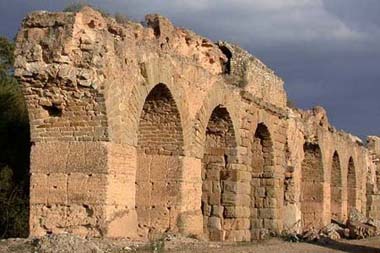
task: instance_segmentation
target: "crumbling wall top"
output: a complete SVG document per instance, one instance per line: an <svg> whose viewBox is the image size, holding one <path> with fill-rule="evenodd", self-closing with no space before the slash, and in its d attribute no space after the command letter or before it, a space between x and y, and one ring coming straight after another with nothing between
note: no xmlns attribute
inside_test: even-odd
<svg viewBox="0 0 380 253"><path fill-rule="evenodd" d="M17 39L15 74L23 86L29 110L33 141L62 140L108 140L106 94L111 84L123 73L140 65L143 73L143 64L153 57L168 56L176 61L175 67L179 69L181 64L195 66L214 79L247 92L269 104L286 109L286 96L282 80L261 62L237 46L223 42L215 43L188 30L176 27L166 18L156 14L146 15L146 26L130 21L121 24L111 17L107 17L86 6L78 13L57 12L53 13L42 11L29 14L24 20ZM211 82L201 87L193 87L201 90L208 90ZM72 136L76 130L81 130L77 136ZM96 138L90 135L96 131Z"/></svg>

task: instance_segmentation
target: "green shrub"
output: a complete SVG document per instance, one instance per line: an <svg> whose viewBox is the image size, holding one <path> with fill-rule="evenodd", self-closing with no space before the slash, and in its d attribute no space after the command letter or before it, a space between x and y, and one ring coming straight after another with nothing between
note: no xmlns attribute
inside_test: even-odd
<svg viewBox="0 0 380 253"><path fill-rule="evenodd" d="M17 237L25 237L28 235L29 183L29 165L30 143L29 126L27 112L20 86L13 76L13 68L14 58L13 54L14 48L14 43L3 37L0 37L0 208L0 238Z"/></svg>
<svg viewBox="0 0 380 253"><path fill-rule="evenodd" d="M84 1L80 1L78 2L72 3L67 6L62 10L65 12L75 12L73 13L79 12L82 8L86 6L90 6L90 4L89 4Z"/></svg>
<svg viewBox="0 0 380 253"><path fill-rule="evenodd" d="M87 6L92 8L96 10L102 14L102 16L107 17L111 16L108 12L102 9L98 8L95 7L85 1L78 1L80 2L75 2L70 4L63 9L63 12L72 12L76 13L82 10L83 8Z"/></svg>
<svg viewBox="0 0 380 253"><path fill-rule="evenodd" d="M0 238L19 237L28 237L28 195L24 188L25 182L16 182L13 174L13 170L7 166L0 169L0 207Z"/></svg>
<svg viewBox="0 0 380 253"><path fill-rule="evenodd" d="M126 23L130 22L130 18L127 15L119 13L116 13L114 17L115 17L116 22L120 24L128 24Z"/></svg>

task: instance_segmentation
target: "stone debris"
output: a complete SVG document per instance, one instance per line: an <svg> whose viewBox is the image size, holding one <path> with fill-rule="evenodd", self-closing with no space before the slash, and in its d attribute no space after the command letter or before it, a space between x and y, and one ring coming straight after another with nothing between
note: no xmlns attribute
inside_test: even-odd
<svg viewBox="0 0 380 253"><path fill-rule="evenodd" d="M286 241L295 242L305 241L310 242L314 242L323 240L327 239L336 241L342 239L363 239L378 236L380 235L380 220L370 219L372 218L367 218L356 209L352 209L350 212L349 217L345 223L336 220L332 220L332 223L318 230L313 227L311 227L304 229L303 233L299 234L296 229L297 223L293 227L284 231L282 236Z"/></svg>
<svg viewBox="0 0 380 253"><path fill-rule="evenodd" d="M310 241L310 242L314 241L318 241L320 238L320 232L317 230L313 228L310 229L304 232L303 236L302 234L302 239L305 241Z"/></svg>
<svg viewBox="0 0 380 253"><path fill-rule="evenodd" d="M366 217L358 211L356 209L352 209L349 214L349 217L346 225L350 232L350 239L362 239L370 237L373 237L379 234L380 227L378 226L380 221L375 221Z"/></svg>
<svg viewBox="0 0 380 253"><path fill-rule="evenodd" d="M151 245L143 244L133 243L127 240L111 240L92 238L85 238L74 235L68 234L62 234L58 235L48 235L34 240L33 244L35 245L35 252L44 253L67 253L71 252L90 253L100 253L121 252L125 253L130 252L135 252L141 249L149 249Z"/></svg>
<svg viewBox="0 0 380 253"><path fill-rule="evenodd" d="M334 223L332 223L322 229L321 230L320 232L325 235L329 238L333 240L336 240L341 239L342 236L344 236L344 228Z"/></svg>

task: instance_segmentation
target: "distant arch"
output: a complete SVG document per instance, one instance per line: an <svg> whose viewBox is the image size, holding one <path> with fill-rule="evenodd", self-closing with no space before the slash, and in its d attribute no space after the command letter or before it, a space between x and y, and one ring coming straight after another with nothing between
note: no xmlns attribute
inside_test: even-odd
<svg viewBox="0 0 380 253"><path fill-rule="evenodd" d="M356 174L356 170L354 161L352 157L350 157L349 160L347 174L347 213L350 214L348 213L352 210L350 209L356 208L356 193L357 189Z"/></svg>
<svg viewBox="0 0 380 253"><path fill-rule="evenodd" d="M337 151L335 151L332 158L331 175L330 179L330 183L331 205L330 203L331 211L331 215L332 219L335 219L340 220L342 217L342 173L339 155Z"/></svg>
<svg viewBox="0 0 380 253"><path fill-rule="evenodd" d="M323 202L324 196L323 191L324 173L321 150L318 144L310 143L305 143L303 148L304 152L304 159L302 163L301 191L301 203L302 223L304 228L311 227L319 228L323 226Z"/></svg>
<svg viewBox="0 0 380 253"><path fill-rule="evenodd" d="M272 187L267 187L267 182L270 182L272 176L265 175L266 172L273 172L273 144L268 127L263 123L259 123L256 128L255 132L251 139L251 171L252 177L250 183L251 194L250 213L251 231L253 236L257 230L258 231L263 228L260 224L264 219L275 219L274 215L270 214L269 217L265 210L268 206L262 203L270 203L273 197L269 193L269 189Z"/></svg>
<svg viewBox="0 0 380 253"><path fill-rule="evenodd" d="M204 155L202 159L202 196L201 205L204 223L204 231L210 240L217 241L221 241L225 240L226 229L224 226L226 220L235 217L230 217L231 212L227 212L227 208L231 209L235 204L227 197L233 194L232 184L232 177L231 164L235 162L236 158L236 147L235 134L232 120L228 111L224 106L218 105L212 112L205 131L206 138L205 139Z"/></svg>
<svg viewBox="0 0 380 253"><path fill-rule="evenodd" d="M271 171L273 164L273 144L270 133L267 126L263 123L258 123L253 139L251 147L252 157L251 164L253 173L262 173L265 171Z"/></svg>

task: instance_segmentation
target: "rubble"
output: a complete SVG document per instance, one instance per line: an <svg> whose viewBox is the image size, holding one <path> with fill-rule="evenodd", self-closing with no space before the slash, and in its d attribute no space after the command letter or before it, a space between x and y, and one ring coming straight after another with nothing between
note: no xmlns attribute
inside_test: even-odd
<svg viewBox="0 0 380 253"><path fill-rule="evenodd" d="M320 229L319 230L311 226L303 230L301 234L297 233L296 228L301 221L297 222L293 227L285 230L282 234L282 238L287 241L294 242L298 242L302 241L313 242L319 241L323 239L327 239L335 241L342 239L363 239L378 236L380 235L380 220L373 219L367 218L361 213L357 210L353 208L350 212L346 223L341 222L336 220L332 220L330 224Z"/></svg>
<svg viewBox="0 0 380 253"><path fill-rule="evenodd" d="M346 225L350 232L350 239L362 239L370 237L373 237L377 235L380 228L375 225L380 223L376 222L367 218L357 210L355 209L351 209L348 220Z"/></svg>

